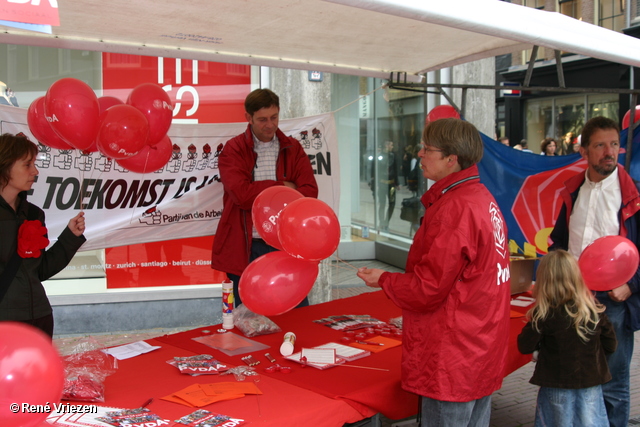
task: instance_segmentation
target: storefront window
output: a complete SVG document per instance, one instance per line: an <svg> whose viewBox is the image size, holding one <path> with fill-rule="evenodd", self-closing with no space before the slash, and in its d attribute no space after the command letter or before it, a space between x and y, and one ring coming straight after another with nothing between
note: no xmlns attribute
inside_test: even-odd
<svg viewBox="0 0 640 427"><path fill-rule="evenodd" d="M601 94L599 95L590 95L588 98L588 115L587 119L598 116L608 117L618 123L620 123L619 112L619 104L618 97L607 94Z"/></svg>
<svg viewBox="0 0 640 427"><path fill-rule="evenodd" d="M403 200L422 195L426 188L426 182L421 175L417 155L424 121L423 96L404 91L390 90L378 90L362 99L360 103L358 172L359 180L359 208L352 211L352 222L354 226L370 231L369 237L382 241L390 241L406 246L411 240L417 225L406 212L402 213L402 204ZM368 79L367 89L381 84L380 80Z"/></svg>
<svg viewBox="0 0 640 427"><path fill-rule="evenodd" d="M591 94L587 95L578 95L530 100L526 103L526 133L530 148L539 153L540 143L545 137L552 137L560 141L569 133L579 135L586 121L592 117L599 116L605 116L619 122L618 113L619 104L617 94Z"/></svg>
<svg viewBox="0 0 640 427"><path fill-rule="evenodd" d="M559 138L563 138L567 133L571 132L577 135L584 125L585 119L585 114L584 109L586 98L584 95L555 98L555 114L556 120L555 135L550 135Z"/></svg>
<svg viewBox="0 0 640 427"><path fill-rule="evenodd" d="M564 15L580 20L582 19L581 9L582 7L582 0L560 0L559 3L560 8L560 12Z"/></svg>
<svg viewBox="0 0 640 427"><path fill-rule="evenodd" d="M623 9L625 2L618 0L600 0L599 5L599 15L598 24L603 27L615 31L621 31L625 26L625 14Z"/></svg>
<svg viewBox="0 0 640 427"><path fill-rule="evenodd" d="M532 100L527 102L526 113L526 138L528 142L529 148L535 152L539 152L540 143L545 137L555 137L553 122L553 100L545 99L543 100Z"/></svg>

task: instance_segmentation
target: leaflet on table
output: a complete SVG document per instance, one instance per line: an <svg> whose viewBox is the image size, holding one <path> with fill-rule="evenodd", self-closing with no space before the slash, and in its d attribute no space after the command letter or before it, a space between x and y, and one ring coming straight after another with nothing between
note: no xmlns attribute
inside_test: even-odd
<svg viewBox="0 0 640 427"><path fill-rule="evenodd" d="M190 414L175 421L180 424L192 427L232 427L244 425L245 423L244 419L235 418L225 415L213 413L205 410L198 410Z"/></svg>
<svg viewBox="0 0 640 427"><path fill-rule="evenodd" d="M181 373L195 376L198 375L215 375L229 370L228 366L220 362L212 356L207 354L198 355L185 357L175 357L171 360L167 361L167 363L179 369Z"/></svg>
<svg viewBox="0 0 640 427"><path fill-rule="evenodd" d="M123 360L143 354L161 348L160 346L152 346L144 341L140 341L128 344L103 350L106 353L111 355L119 360Z"/></svg>
<svg viewBox="0 0 640 427"><path fill-rule="evenodd" d="M108 416L108 412L122 411L122 408L109 407L95 406L95 412L87 413L72 413L66 412L62 409L51 413L47 416L46 421L49 425L57 427L111 427L114 425L99 420L100 418Z"/></svg>
<svg viewBox="0 0 640 427"><path fill-rule="evenodd" d="M136 408L134 409L126 409L114 411L108 411L105 416L99 417L96 420L104 422L111 426L120 427L131 427L139 425L147 427L166 425L171 421L169 420L164 420L158 415L145 408Z"/></svg>
<svg viewBox="0 0 640 427"><path fill-rule="evenodd" d="M329 343L311 348L304 348L299 352L286 357L285 358L305 365L314 367L322 370L342 364L348 361L356 360L370 355L371 351L335 343Z"/></svg>
<svg viewBox="0 0 640 427"><path fill-rule="evenodd" d="M531 297L523 296L518 296L518 297L512 300L511 301L511 305L516 306L523 307L527 307L534 303L535 299Z"/></svg>
<svg viewBox="0 0 640 427"><path fill-rule="evenodd" d="M368 315L336 315L334 316L330 316L326 318L315 320L314 323L323 324L321 325L327 326L335 330L345 331L359 329L369 327L373 327L377 325L381 326L386 325L386 323Z"/></svg>

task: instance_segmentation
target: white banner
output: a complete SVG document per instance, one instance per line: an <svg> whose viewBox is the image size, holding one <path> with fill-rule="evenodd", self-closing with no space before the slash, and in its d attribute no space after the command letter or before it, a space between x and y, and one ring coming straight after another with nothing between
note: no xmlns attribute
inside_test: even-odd
<svg viewBox="0 0 640 427"><path fill-rule="evenodd" d="M173 124L168 133L174 148L172 158L164 168L157 172L144 174L130 172L98 152L85 155L77 150L66 151L38 145L40 152L36 164L40 173L28 200L45 210L49 239L54 241L73 216L85 205L86 233L87 241L81 249L86 250L215 234L222 209L223 186L220 181L217 158L224 144L230 139L246 130L247 123L226 124ZM339 199L339 167L336 129L333 113L281 121L280 130L299 140L310 158L319 188L319 198L332 207L337 215ZM36 142L27 125L27 109L0 106L0 133L14 133L23 132Z"/></svg>

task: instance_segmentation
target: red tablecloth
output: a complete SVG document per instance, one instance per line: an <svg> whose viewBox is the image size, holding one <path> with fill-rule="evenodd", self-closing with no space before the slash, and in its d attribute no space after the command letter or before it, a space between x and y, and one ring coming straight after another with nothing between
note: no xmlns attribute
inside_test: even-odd
<svg viewBox="0 0 640 427"><path fill-rule="evenodd" d="M387 369L383 371L340 366L321 371L311 367L303 368L295 362L287 361L280 356L279 349L284 332L293 332L297 335L296 350L312 347L329 342L338 342L344 333L312 322L332 315L365 314L387 322L392 318L402 315L400 310L382 292L378 291L293 310L271 319L282 329L282 333L259 336L250 339L269 345L269 349L252 353L253 357L262 363L257 368L265 375L330 398L347 402L364 417L380 412L390 419L402 419L417 413L418 397L401 389L400 382L400 369L401 347L392 348L346 364ZM237 365L245 364L241 359L245 354L231 357L193 340L205 334L203 330L215 333L218 325L156 338L160 342L191 351L198 354L209 353L226 363ZM524 324L524 318L512 318L508 359L505 376L528 362L531 356L522 356L517 350L516 338ZM292 374L275 373L266 375L261 368L270 365L264 355L268 351L281 365L292 366ZM232 332L241 333L235 328Z"/></svg>
<svg viewBox="0 0 640 427"><path fill-rule="evenodd" d="M177 356L192 356L193 352L154 339L146 341L153 345L159 345L163 348L130 359L119 361L119 367L116 373L108 377L105 382L105 402L99 405L123 408L135 408L143 404L150 398L155 399L147 407L164 419L175 420L196 410L180 404L161 400L161 398L195 383L203 384L234 381L233 375L203 375L195 377L179 373L177 368L165 362ZM366 417L344 401L332 399L261 374L256 384L263 393L262 395L249 395L238 399L218 402L201 408L213 412L219 413L246 420L252 425L272 427L296 427L308 425L328 427L338 427L344 424L358 421Z"/></svg>

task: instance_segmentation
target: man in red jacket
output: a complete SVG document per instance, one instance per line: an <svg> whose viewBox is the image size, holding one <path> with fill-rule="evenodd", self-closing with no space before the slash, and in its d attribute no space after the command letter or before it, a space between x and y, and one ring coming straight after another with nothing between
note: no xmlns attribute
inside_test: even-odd
<svg viewBox="0 0 640 427"><path fill-rule="evenodd" d="M477 165L482 156L483 148L479 133L473 125L459 119L441 119L430 123L424 128L419 155L423 176L436 182L422 197L425 213L408 255L405 273L391 273L376 269L361 268L357 275L370 287L381 287L389 298L402 309L403 327L402 388L421 396L421 427L489 426L492 393L501 387L505 365L509 335L510 295L509 252L505 221L494 198L480 181Z"/></svg>
<svg viewBox="0 0 640 427"><path fill-rule="evenodd" d="M256 197L265 189L273 186L282 185L295 189L306 197L318 197L318 188L310 161L299 142L295 139L287 136L279 130L279 97L269 89L258 89L251 92L245 99L245 117L249 123L245 132L233 138L226 143L219 157L220 177L224 187L223 202L223 211L213 243L211 267L227 273L234 285L234 299L237 306L242 303L237 289L240 277L249 263L260 256L276 250L263 241L253 226L251 214L252 205ZM300 305L308 305L306 298Z"/></svg>

